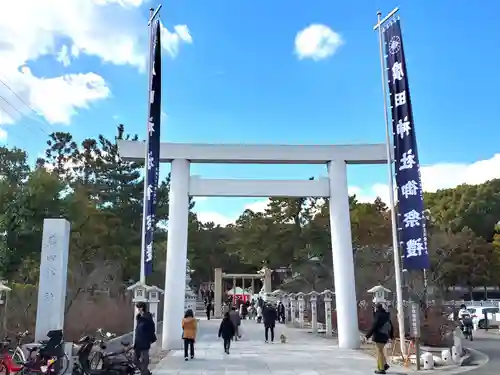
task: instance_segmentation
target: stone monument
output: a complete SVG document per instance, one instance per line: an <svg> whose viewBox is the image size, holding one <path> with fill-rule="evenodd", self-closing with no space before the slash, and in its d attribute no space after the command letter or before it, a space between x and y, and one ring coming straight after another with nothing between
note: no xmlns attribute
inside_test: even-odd
<svg viewBox="0 0 500 375"><path fill-rule="evenodd" d="M62 218L44 219L43 230L39 282L37 312L36 316L35 341L47 339L47 333L52 330L63 330L64 324L68 263L69 244L70 234L70 223L66 220Z"/></svg>

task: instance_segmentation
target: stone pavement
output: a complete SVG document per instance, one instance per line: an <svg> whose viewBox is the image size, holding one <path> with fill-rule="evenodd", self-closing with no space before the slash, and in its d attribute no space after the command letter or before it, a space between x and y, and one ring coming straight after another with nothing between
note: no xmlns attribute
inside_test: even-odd
<svg viewBox="0 0 500 375"><path fill-rule="evenodd" d="M195 345L195 360L184 361L184 351L178 350L171 351L168 356L162 359L153 372L154 375L282 375L328 375L332 374L341 375L372 374L375 367L375 359L360 351L342 349L338 348L336 340L318 337L306 331L287 327L277 324L275 343L264 344L264 329L262 324L258 324L254 321L242 321L243 339L232 343L230 355L224 354L222 341L217 336L220 320L200 320L199 329L197 341ZM288 338L287 343L281 344L279 340L280 333L284 333ZM387 373L405 372L401 368Z"/></svg>

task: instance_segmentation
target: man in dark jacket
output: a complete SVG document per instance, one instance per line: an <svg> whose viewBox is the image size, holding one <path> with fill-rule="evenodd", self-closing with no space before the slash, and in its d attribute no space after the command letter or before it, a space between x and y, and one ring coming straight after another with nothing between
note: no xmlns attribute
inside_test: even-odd
<svg viewBox="0 0 500 375"><path fill-rule="evenodd" d="M373 324L366 336L367 339L372 338L373 342L375 342L377 350L377 367L376 374L386 374L386 372L389 368L385 357L384 348L387 343L390 339L394 339L394 335L393 328L389 313L384 308L382 304L378 303L375 311Z"/></svg>
<svg viewBox="0 0 500 375"><path fill-rule="evenodd" d="M239 337L239 328L241 324L241 318L238 312L235 307L232 307L231 311L229 313L229 317L234 327L234 340L237 341Z"/></svg>
<svg viewBox="0 0 500 375"><path fill-rule="evenodd" d="M147 375L151 374L148 368L149 364L149 352L152 343L156 342L156 328L151 314L147 311L145 302L138 302L136 305L138 312L136 319L135 337L134 346L136 364L142 375Z"/></svg>
<svg viewBox="0 0 500 375"><path fill-rule="evenodd" d="M229 354L230 345L231 343L231 339L235 336L236 332L235 327L230 318L230 314L226 312L224 316L219 329L218 336L219 338L222 337L224 341L224 350L226 354Z"/></svg>
<svg viewBox="0 0 500 375"><path fill-rule="evenodd" d="M268 343L269 341L268 333L271 332L271 342L275 341L274 340L274 333L275 323L277 319L277 312L275 308L273 306L269 305L264 305L263 311L262 313L263 317L263 321L265 329L265 342Z"/></svg>
<svg viewBox="0 0 500 375"><path fill-rule="evenodd" d="M206 313L207 320L210 320L212 311L212 304L209 300L207 304L206 305L206 309L205 307Z"/></svg>

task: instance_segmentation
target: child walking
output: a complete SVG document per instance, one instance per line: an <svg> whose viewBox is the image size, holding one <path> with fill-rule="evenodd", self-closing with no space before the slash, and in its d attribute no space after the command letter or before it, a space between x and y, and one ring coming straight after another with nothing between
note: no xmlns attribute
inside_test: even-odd
<svg viewBox="0 0 500 375"><path fill-rule="evenodd" d="M188 348L189 350L190 359L194 359L194 345L196 337L197 329L197 322L191 309L188 309L185 314L184 318L182 321L183 336L182 337L184 341L184 353L185 361L188 361Z"/></svg>
<svg viewBox="0 0 500 375"><path fill-rule="evenodd" d="M226 312L220 325L218 336L223 338L224 348L225 353L229 355L230 344L232 339L235 334L236 330L232 321L231 320L228 312Z"/></svg>

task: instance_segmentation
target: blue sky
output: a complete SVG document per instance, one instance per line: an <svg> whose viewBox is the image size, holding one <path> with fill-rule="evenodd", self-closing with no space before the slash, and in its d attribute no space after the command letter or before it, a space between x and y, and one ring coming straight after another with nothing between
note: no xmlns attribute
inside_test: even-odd
<svg viewBox="0 0 500 375"><path fill-rule="evenodd" d="M162 126L162 140L171 142L309 144L375 143L385 141L377 34L373 32L377 9L385 14L399 5L421 162L425 167L423 172L424 188L432 190L464 182L477 183L500 175L500 149L496 135L499 123L495 109L500 102L499 54L494 45L500 38L497 16L500 12L500 3L494 0L481 1L481 7L472 8L467 1L391 1L334 2L325 0L309 2L261 1L246 2L173 0L163 3L161 18L175 40L174 25L186 25L192 42L178 41L176 56L163 52L163 110L166 114ZM128 37L140 58L147 44L145 23L148 7L158 3L127 0L139 6L120 7L118 0L103 0L116 4L81 6L94 16L93 35L80 35L83 29L56 27L49 46L32 54L19 52L11 70L0 70L0 75L23 100L18 99L4 89L0 93L25 116L11 116L16 113L0 99L1 127L7 132L6 144L26 148L34 157L44 150L43 133L57 130L70 131L80 140L102 134L114 136L116 122L123 122L129 132L145 135L147 76L130 52L124 60L111 55L120 38ZM323 168L316 166L195 166L192 172L207 177L243 178L304 178L326 174ZM339 35L344 42L332 55L320 60L299 57L294 51L297 33L313 24L325 25ZM58 122L55 93L59 85L44 86L19 74L19 66L28 67L36 79L93 73L102 79L80 85L79 91L66 91L63 109L72 112L66 125ZM351 190L367 200L385 193L386 169L382 166L348 167ZM215 198L197 201L197 209L205 218L223 222L235 217L250 203L262 204L263 200ZM63 45L77 45L79 50L66 65L56 60ZM12 30L0 25L0 57L14 55L2 43ZM27 22L21 35L31 41L39 37L39 29ZM74 0L73 18L83 24L85 17L77 6L84 0ZM79 95L90 87L99 86L94 97L82 99ZM40 17L39 8L28 7L34 26ZM8 14L13 6L1 4L0 13ZM49 7L53 0L38 0ZM38 118L26 104L42 114ZM162 173L168 173L167 165L162 167Z"/></svg>

